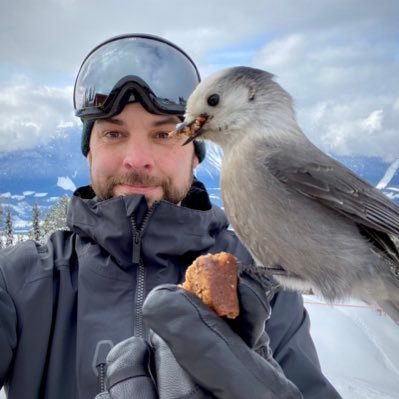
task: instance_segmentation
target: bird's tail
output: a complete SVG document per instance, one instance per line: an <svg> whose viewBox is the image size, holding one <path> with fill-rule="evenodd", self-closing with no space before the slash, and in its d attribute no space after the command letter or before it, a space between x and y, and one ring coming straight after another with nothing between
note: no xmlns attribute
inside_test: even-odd
<svg viewBox="0 0 399 399"><path fill-rule="evenodd" d="M378 304L382 309L393 321L399 325L399 302L397 301L383 300L385 301L379 301Z"/></svg>

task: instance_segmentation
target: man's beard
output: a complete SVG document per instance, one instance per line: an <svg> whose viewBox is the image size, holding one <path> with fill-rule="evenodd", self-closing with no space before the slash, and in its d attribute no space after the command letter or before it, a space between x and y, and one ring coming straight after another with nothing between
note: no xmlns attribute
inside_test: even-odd
<svg viewBox="0 0 399 399"><path fill-rule="evenodd" d="M131 171L131 172L116 176L109 177L101 185L96 183L92 177L92 188L96 195L101 200L106 200L115 196L114 191L113 192L115 186L124 184L148 186L159 186L162 188L163 196L161 199L168 201L175 204L179 204L186 196L192 184L194 176L192 172L189 175L186 186L179 188L174 186L171 178L167 177L159 177L149 176L137 171Z"/></svg>

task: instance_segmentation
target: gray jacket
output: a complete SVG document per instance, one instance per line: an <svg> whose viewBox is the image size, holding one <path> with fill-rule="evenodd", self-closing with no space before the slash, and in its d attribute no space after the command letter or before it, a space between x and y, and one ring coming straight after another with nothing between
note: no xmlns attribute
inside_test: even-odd
<svg viewBox="0 0 399 399"><path fill-rule="evenodd" d="M78 189L71 201L68 221L71 231L60 231L53 234L46 245L40 247L30 240L0 252L0 387L4 384L10 399L50 398L54 399L71 398L93 399L100 389L98 382L101 378L102 365L110 348L117 343L133 335L141 336L145 334L142 322L141 309L144 298L153 287L165 283L178 283L182 281L186 267L200 254L225 250L233 253L244 263L251 262L250 256L231 231L227 229L228 223L222 211L211 204L203 186L197 182L181 207L162 200L149 210L145 200L139 196L118 197L98 203L89 187ZM298 386L306 398L338 398L338 394L322 374L315 349L309 333L309 319L299 294L281 291L274 297L272 315L266 326L275 358L279 362L287 376Z"/></svg>

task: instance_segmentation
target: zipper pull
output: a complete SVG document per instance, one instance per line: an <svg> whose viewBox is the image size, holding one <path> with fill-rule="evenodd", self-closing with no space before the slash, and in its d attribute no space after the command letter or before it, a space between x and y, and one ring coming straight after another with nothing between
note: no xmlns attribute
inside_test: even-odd
<svg viewBox="0 0 399 399"><path fill-rule="evenodd" d="M141 236L139 231L135 231L133 235L132 261L134 265L139 265L140 263L141 240Z"/></svg>
<svg viewBox="0 0 399 399"><path fill-rule="evenodd" d="M100 393L106 392L106 358L110 351L114 345L111 340L102 340L98 341L92 363L92 368L97 377L99 385Z"/></svg>

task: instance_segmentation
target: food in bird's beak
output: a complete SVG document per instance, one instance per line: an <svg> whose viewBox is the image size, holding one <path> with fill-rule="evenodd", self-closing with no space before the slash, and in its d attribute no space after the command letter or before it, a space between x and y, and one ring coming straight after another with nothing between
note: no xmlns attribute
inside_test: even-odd
<svg viewBox="0 0 399 399"><path fill-rule="evenodd" d="M182 135L189 137L189 141L188 142L198 136L201 129L208 119L208 115L202 114L197 117L197 118L190 122L185 121L177 125L175 130L169 133L169 137L174 137Z"/></svg>
<svg viewBox="0 0 399 399"><path fill-rule="evenodd" d="M202 302L211 308L220 316L225 316L228 318L233 319L237 317L239 313L239 304L237 290L238 279L237 274L238 269L237 260L231 253L221 252L220 253L203 255L196 258L186 271L185 280L181 287L197 295Z"/></svg>

